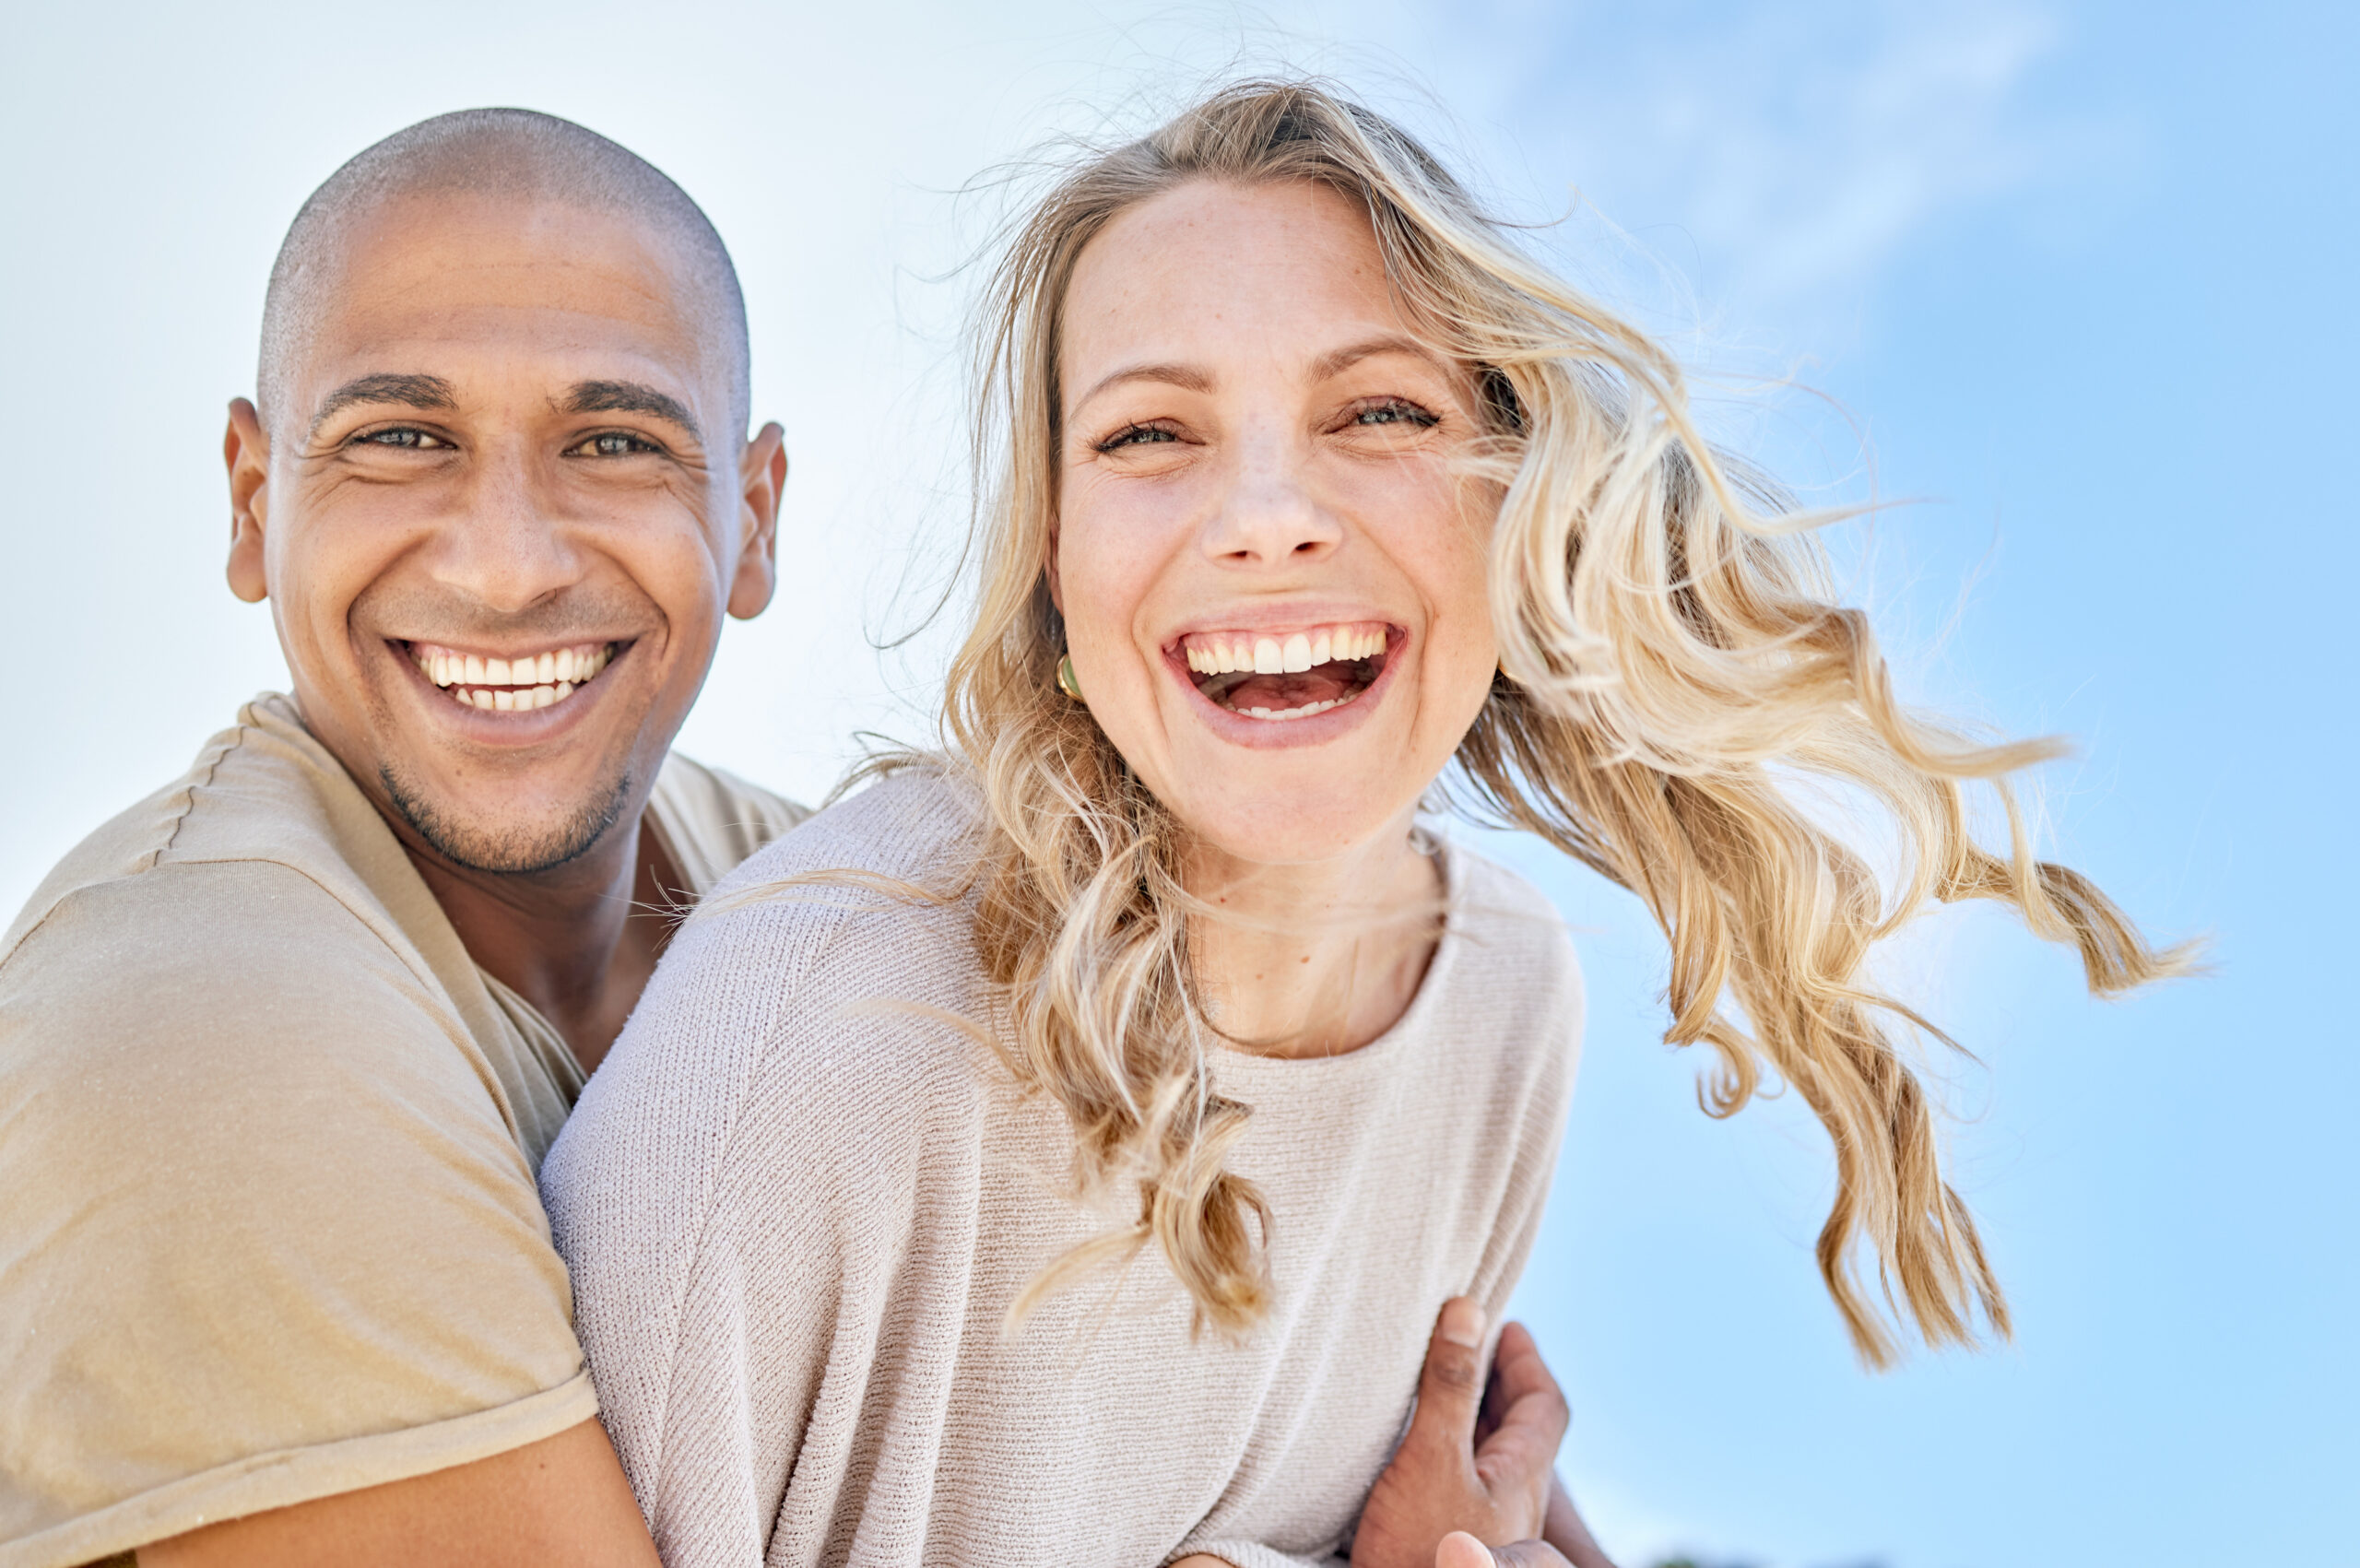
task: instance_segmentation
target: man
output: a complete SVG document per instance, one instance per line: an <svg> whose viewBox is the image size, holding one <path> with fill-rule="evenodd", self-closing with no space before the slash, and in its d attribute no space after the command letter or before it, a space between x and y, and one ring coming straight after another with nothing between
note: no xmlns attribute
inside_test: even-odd
<svg viewBox="0 0 2360 1568"><path fill-rule="evenodd" d="M136 1547L148 1563L422 1558L653 1563L654 1552L601 1430L533 1183L537 1161L655 967L674 902L691 897L801 814L775 797L666 754L706 673L725 612L749 618L770 600L784 451L775 423L748 438L748 344L737 277L718 235L675 184L622 148L571 124L513 110L430 120L357 157L310 199L288 235L266 301L256 401L230 408L231 589L272 605L294 692L252 703L182 779L96 832L55 868L0 945L0 1562L76 1564Z"/></svg>
<svg viewBox="0 0 2360 1568"><path fill-rule="evenodd" d="M754 616L771 597L785 454L775 423L749 438L745 312L728 253L699 208L660 171L581 126L523 111L450 114L405 130L346 164L302 207L272 273L255 400L232 404L228 436L233 592L272 605L294 692L252 702L182 778L103 827L60 863L0 942L0 1568L307 1563L655 1564L654 1548L600 1425L533 1180L539 1160L654 970L675 909L802 814L778 798L668 753L729 615ZM1409 1514L1543 1485L1564 1406L1531 1357L1516 1418L1476 1449L1478 1353L1463 1334L1436 1355L1417 1427L1388 1482Z"/></svg>

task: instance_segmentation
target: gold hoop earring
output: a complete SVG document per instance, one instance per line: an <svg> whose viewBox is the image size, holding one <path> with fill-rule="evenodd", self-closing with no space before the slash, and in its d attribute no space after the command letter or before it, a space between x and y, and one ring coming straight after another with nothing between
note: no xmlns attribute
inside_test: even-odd
<svg viewBox="0 0 2360 1568"><path fill-rule="evenodd" d="M1085 701L1072 665L1069 654L1064 654L1059 659L1056 673L1056 683L1058 690L1070 700L1080 702Z"/></svg>

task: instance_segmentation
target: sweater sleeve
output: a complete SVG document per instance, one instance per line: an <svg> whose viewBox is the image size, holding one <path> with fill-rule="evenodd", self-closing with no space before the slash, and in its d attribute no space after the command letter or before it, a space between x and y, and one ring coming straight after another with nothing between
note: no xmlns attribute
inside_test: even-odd
<svg viewBox="0 0 2360 1568"><path fill-rule="evenodd" d="M1504 1073L1493 1087L1495 1126L1512 1129L1512 1151L1490 1233L1468 1291L1483 1307L1494 1329L1505 1313L1539 1233L1564 1134L1580 1052L1586 997L1574 947L1556 913L1535 892L1492 868L1486 893L1502 903L1520 907L1515 930L1524 952L1518 973L1528 977L1516 1000L1520 1018L1513 1029L1530 1039L1533 1047L1517 1055L1515 1071Z"/></svg>
<svg viewBox="0 0 2360 1568"><path fill-rule="evenodd" d="M760 1562L769 1520L761 1500L774 1491L752 1419L761 1400L797 1405L817 1373L806 1358L766 1355L767 1387L728 1372L732 1357L750 1373L746 1342L753 1315L746 1299L737 1214L726 1205L729 1156L759 1071L766 1021L756 986L731 982L740 964L718 922L691 922L682 930L620 1039L593 1079L545 1162L539 1178L554 1236L572 1277L576 1318L608 1430L667 1564ZM792 1336L832 1291L832 1270L816 1261L802 1276L808 1295L784 1326ZM691 1488L703 1518L692 1539L666 1539Z"/></svg>
<svg viewBox="0 0 2360 1568"><path fill-rule="evenodd" d="M689 921L544 1166L542 1186L558 1244L573 1274L578 1326L610 1433L667 1568L809 1561L815 1544L865 1511L861 1497L931 1477L927 1456L911 1452L891 1476L862 1472L877 1441L878 1385L891 1378L910 1275L939 1244L955 1256L960 1239L926 1233L921 1213L973 1213L973 1201L944 1203L944 1190L970 1184L975 1146L968 1061L896 999L867 995L856 956L879 943L844 936L872 918L893 918L905 952L929 924L910 910L859 914L794 894L757 899ZM903 1402L915 1418L932 1402L922 1389ZM908 1501L882 1495L886 1513Z"/></svg>
<svg viewBox="0 0 2360 1568"><path fill-rule="evenodd" d="M1255 1541L1219 1539L1189 1542L1173 1555L1173 1562L1197 1552L1215 1557L1235 1568L1344 1568L1350 1560L1341 1554L1316 1559L1288 1554Z"/></svg>

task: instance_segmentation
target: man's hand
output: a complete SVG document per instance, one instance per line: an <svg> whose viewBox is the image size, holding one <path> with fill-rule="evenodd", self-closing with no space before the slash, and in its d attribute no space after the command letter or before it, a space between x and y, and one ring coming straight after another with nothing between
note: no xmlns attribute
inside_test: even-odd
<svg viewBox="0 0 2360 1568"><path fill-rule="evenodd" d="M1488 1386L1481 1356L1485 1325L1481 1307L1463 1296L1445 1303L1429 1347L1411 1423L1395 1457L1377 1480L1362 1515L1352 1550L1353 1568L1431 1568L1446 1535L1462 1530L1485 1542L1521 1542L1540 1537L1550 1511L1555 1451L1569 1421L1565 1403L1528 1333L1514 1323L1503 1329Z"/></svg>
<svg viewBox="0 0 2360 1568"><path fill-rule="evenodd" d="M328 1562L346 1568L405 1568L422 1563L468 1564L470 1568L537 1568L559 1562L572 1568L657 1568L657 1553L601 1423L593 1419L549 1438L487 1458L403 1480L320 1499L211 1526L137 1550L138 1568L297 1568Z"/></svg>
<svg viewBox="0 0 2360 1568"><path fill-rule="evenodd" d="M1461 1531L1445 1537L1436 1552L1435 1568L1616 1568L1589 1533L1561 1480L1552 1485L1545 1528L1541 1539L1519 1541L1497 1548L1487 1547L1479 1539Z"/></svg>
<svg viewBox="0 0 2360 1568"><path fill-rule="evenodd" d="M1445 1538L1437 1550L1434 1568L1575 1568L1564 1556L1542 1540L1528 1540L1495 1549L1488 1548L1474 1536L1462 1532L1454 1532Z"/></svg>

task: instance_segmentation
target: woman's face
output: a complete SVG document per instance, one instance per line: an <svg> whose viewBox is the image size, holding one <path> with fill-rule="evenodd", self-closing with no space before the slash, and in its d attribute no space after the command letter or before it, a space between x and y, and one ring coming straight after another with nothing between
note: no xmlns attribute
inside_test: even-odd
<svg viewBox="0 0 2360 1568"><path fill-rule="evenodd" d="M1060 370L1064 399L1061 498L1050 572L1076 673L1096 721L1158 798L1209 845L1248 863L1290 864L1333 858L1398 833L1481 711L1497 660L1486 595L1487 548L1497 493L1454 476L1451 458L1477 430L1472 379L1422 347L1392 296L1369 219L1343 195L1304 183L1245 187L1197 181L1126 209L1083 251L1065 301Z"/></svg>

